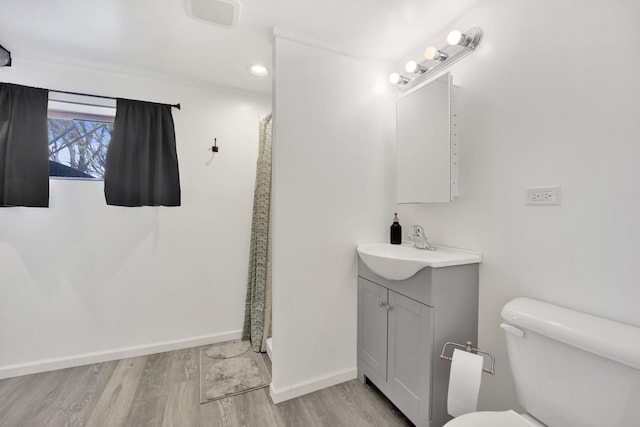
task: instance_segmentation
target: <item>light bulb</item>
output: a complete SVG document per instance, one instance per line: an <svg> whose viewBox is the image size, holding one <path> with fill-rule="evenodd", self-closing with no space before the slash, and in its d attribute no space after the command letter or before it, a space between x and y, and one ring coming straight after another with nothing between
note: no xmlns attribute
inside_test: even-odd
<svg viewBox="0 0 640 427"><path fill-rule="evenodd" d="M410 73L413 73L417 71L418 69L418 65L416 61L408 61L405 66L405 70Z"/></svg>
<svg viewBox="0 0 640 427"><path fill-rule="evenodd" d="M448 44L454 46L460 44L463 40L464 42L465 36L460 32L461 31L456 30L452 31L448 34L447 39Z"/></svg>
<svg viewBox="0 0 640 427"><path fill-rule="evenodd" d="M437 50L435 47L429 46L431 47L427 47L424 52L424 57L429 60L433 60L436 56Z"/></svg>
<svg viewBox="0 0 640 427"><path fill-rule="evenodd" d="M426 48L424 53L424 57L428 60L433 60L442 61L448 57L449 56L439 50L432 46L431 46L427 48Z"/></svg>
<svg viewBox="0 0 640 427"><path fill-rule="evenodd" d="M419 64L415 61L408 61L405 66L406 71L410 73L422 74L429 70L425 67Z"/></svg>
<svg viewBox="0 0 640 427"><path fill-rule="evenodd" d="M411 80L401 75L398 73L394 73L390 74L389 79L390 83L394 84L398 84L402 85L406 84Z"/></svg>

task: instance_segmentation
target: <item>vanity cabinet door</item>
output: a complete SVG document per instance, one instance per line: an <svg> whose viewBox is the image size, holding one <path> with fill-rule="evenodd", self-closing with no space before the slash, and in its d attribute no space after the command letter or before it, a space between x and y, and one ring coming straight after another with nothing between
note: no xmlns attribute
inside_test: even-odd
<svg viewBox="0 0 640 427"><path fill-rule="evenodd" d="M389 291L388 311L389 315L388 325L389 329L389 335L388 376L387 381L406 402L412 406L421 419L429 419L429 406L430 380L432 363L433 331L432 308L392 291Z"/></svg>
<svg viewBox="0 0 640 427"><path fill-rule="evenodd" d="M377 374L386 382L387 374L387 295L388 289L358 277L358 356L363 361Z"/></svg>

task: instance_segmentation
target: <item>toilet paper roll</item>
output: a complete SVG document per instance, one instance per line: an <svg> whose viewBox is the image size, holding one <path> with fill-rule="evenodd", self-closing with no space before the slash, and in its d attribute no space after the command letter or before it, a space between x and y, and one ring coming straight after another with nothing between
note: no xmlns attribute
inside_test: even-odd
<svg viewBox="0 0 640 427"><path fill-rule="evenodd" d="M447 405L448 413L455 417L471 412L476 412L484 360L482 356L465 351L454 349L452 360L449 383Z"/></svg>

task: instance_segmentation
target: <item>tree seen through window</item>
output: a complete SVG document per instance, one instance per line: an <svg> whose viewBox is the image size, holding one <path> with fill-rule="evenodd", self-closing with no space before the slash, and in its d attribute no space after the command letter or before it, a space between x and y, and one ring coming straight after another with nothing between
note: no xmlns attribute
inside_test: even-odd
<svg viewBox="0 0 640 427"><path fill-rule="evenodd" d="M111 137L112 123L88 120L74 119L48 118L50 176L56 176L104 179L104 170L108 145Z"/></svg>

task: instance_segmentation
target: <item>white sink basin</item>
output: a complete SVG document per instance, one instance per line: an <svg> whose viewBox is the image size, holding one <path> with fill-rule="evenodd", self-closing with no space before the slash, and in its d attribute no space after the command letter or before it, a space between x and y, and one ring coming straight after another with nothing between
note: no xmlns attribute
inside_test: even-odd
<svg viewBox="0 0 640 427"><path fill-rule="evenodd" d="M410 245L394 245L387 243L375 243L373 244L361 244L357 246L357 251L364 264L375 273L389 280L403 280L409 278L425 267L435 268L476 263L481 263L481 254L475 252L440 246L434 246L438 249L434 251L417 249Z"/></svg>

